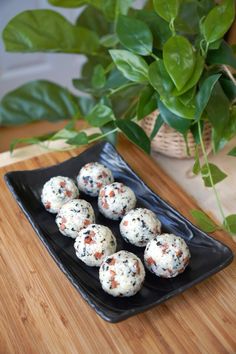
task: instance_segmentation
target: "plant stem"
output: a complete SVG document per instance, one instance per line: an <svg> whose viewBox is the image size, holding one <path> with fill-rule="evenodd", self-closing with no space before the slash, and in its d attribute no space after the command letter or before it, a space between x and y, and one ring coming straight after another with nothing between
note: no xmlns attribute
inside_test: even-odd
<svg viewBox="0 0 236 354"><path fill-rule="evenodd" d="M198 121L198 130L201 148L203 153L204 160L208 170L209 178L211 186L215 195L216 200L218 208L222 217L225 227L229 232L229 229L224 213L220 199L219 195L215 186L212 176L210 168L207 153L204 144L202 134L200 121Z"/></svg>
<svg viewBox="0 0 236 354"><path fill-rule="evenodd" d="M108 132L94 138L90 140L89 139L89 143L91 143L101 139L119 130L117 129L119 128L116 128Z"/></svg>
<svg viewBox="0 0 236 354"><path fill-rule="evenodd" d="M152 57L157 61L161 60L155 55L155 54L151 52L150 55Z"/></svg>
<svg viewBox="0 0 236 354"><path fill-rule="evenodd" d="M130 87L134 85L136 85L138 84L133 82L131 83L125 84L121 86L116 89L113 90L106 96L109 97L118 92L121 91L126 88Z"/></svg>

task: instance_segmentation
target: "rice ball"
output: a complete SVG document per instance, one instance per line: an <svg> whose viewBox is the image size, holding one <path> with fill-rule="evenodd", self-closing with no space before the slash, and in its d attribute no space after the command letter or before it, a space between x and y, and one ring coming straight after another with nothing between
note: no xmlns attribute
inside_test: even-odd
<svg viewBox="0 0 236 354"><path fill-rule="evenodd" d="M82 229L95 222L95 218L94 211L90 203L84 200L80 199L75 199L70 201L63 205L56 217L56 223L58 227L60 232L65 236L76 238L81 229Z"/></svg>
<svg viewBox="0 0 236 354"><path fill-rule="evenodd" d="M109 228L102 225L92 224L80 231L76 239L74 246L76 252L76 256L82 261L89 266L100 266L103 260L108 256L112 254L116 251L116 247L117 245L115 237Z"/></svg>
<svg viewBox="0 0 236 354"><path fill-rule="evenodd" d="M44 184L41 195L41 200L46 210L52 213L57 213L64 204L69 201L75 198L79 197L79 192L73 180L67 177L57 176L58 177L53 177L48 181Z"/></svg>
<svg viewBox="0 0 236 354"><path fill-rule="evenodd" d="M120 232L125 241L139 247L144 247L152 239L158 234L160 234L161 227L161 223L156 216L151 210L144 208L137 208L130 211L125 215L120 224Z"/></svg>
<svg viewBox="0 0 236 354"><path fill-rule="evenodd" d="M136 203L136 197L133 191L127 186L122 183L114 182L114 183L107 185L100 190L99 194L98 203L98 207L101 213L106 217L110 219L117 220L122 217L128 212L135 207Z"/></svg>
<svg viewBox="0 0 236 354"><path fill-rule="evenodd" d="M103 290L109 294L116 297L127 297L135 295L141 288L144 281L145 275L145 270L143 265L140 259L134 254L130 252L122 250L112 255L107 257L103 262L99 270L99 277Z"/></svg>
<svg viewBox="0 0 236 354"><path fill-rule="evenodd" d="M168 278L172 278L183 272L189 263L190 257L191 257L189 249L187 245L183 239L173 234L163 234L156 237L149 242L146 247L144 254L144 259L146 267L153 273L159 277Z"/></svg>
<svg viewBox="0 0 236 354"><path fill-rule="evenodd" d="M96 197L99 193L99 190L104 186L113 182L114 180L112 173L109 169L102 164L97 162L91 162L82 167L77 177L77 183L80 190L88 195Z"/></svg>

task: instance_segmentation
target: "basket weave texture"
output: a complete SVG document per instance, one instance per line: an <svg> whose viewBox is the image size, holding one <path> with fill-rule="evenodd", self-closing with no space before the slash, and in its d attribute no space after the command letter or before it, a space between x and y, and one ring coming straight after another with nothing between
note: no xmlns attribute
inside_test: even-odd
<svg viewBox="0 0 236 354"><path fill-rule="evenodd" d="M159 130L157 134L152 141L151 146L153 151L158 152L171 157L182 159L192 158L195 153L195 147L196 145L192 134L189 130L187 137L187 142L189 150L189 156L186 148L186 143L181 133L178 132L164 123ZM141 126L149 137L154 127L155 121L159 111L155 111L146 117L141 121ZM208 122L204 125L203 138L204 143L207 151L211 151L211 126ZM201 151L198 152L201 154Z"/></svg>

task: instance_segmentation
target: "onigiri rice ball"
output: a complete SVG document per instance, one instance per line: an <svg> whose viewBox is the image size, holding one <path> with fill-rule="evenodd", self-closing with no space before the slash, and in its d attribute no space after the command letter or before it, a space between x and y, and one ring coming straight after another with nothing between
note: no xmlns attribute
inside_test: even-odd
<svg viewBox="0 0 236 354"><path fill-rule="evenodd" d="M191 257L189 249L184 239L173 234L163 234L156 237L149 242L146 247L144 254L144 259L146 267L153 273L159 277L168 278L172 278L183 272L189 263L190 257Z"/></svg>
<svg viewBox="0 0 236 354"><path fill-rule="evenodd" d="M75 238L79 235L80 230L95 222L95 218L94 211L90 203L84 200L80 199L74 199L63 205L56 217L56 223L58 227L60 232L65 236Z"/></svg>
<svg viewBox="0 0 236 354"><path fill-rule="evenodd" d="M100 266L104 259L108 256L112 254L116 251L116 247L117 245L115 237L109 228L102 225L94 224L90 224L89 226L83 229L79 232L75 242L74 247L76 252L76 256L82 261L89 266L96 266L96 267Z"/></svg>
<svg viewBox="0 0 236 354"><path fill-rule="evenodd" d="M44 184L41 195L41 200L46 210L52 213L57 213L64 204L73 199L79 197L79 193L78 189L72 179L66 177L60 176L52 177L52 178Z"/></svg>
<svg viewBox="0 0 236 354"><path fill-rule="evenodd" d="M120 224L120 232L125 241L139 247L144 247L152 239L158 234L160 234L161 227L161 223L156 216L151 210L144 208L137 208L128 212L123 218Z"/></svg>
<svg viewBox="0 0 236 354"><path fill-rule="evenodd" d="M143 265L140 259L136 255L132 253L127 251L122 250L112 255L107 257L103 262L99 270L99 277L101 285L104 291L111 295L115 297L129 297L135 295L141 288L143 284L145 277L145 270Z"/></svg>
<svg viewBox="0 0 236 354"><path fill-rule="evenodd" d="M99 190L104 186L113 182L114 180L112 173L109 169L102 164L97 162L90 162L81 168L77 177L77 183L80 190L88 195L96 197L99 193Z"/></svg>
<svg viewBox="0 0 236 354"><path fill-rule="evenodd" d="M136 203L136 197L133 191L127 186L122 183L116 182L108 185L100 189L98 200L98 207L101 213L106 217L110 219L117 220L121 218L128 212L135 207Z"/></svg>

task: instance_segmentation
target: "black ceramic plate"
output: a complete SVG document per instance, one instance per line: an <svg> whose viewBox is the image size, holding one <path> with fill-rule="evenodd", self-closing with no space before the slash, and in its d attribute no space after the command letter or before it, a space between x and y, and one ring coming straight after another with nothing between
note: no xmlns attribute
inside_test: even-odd
<svg viewBox="0 0 236 354"><path fill-rule="evenodd" d="M161 303L226 267L233 260L233 254L229 248L202 232L170 206L151 190L135 173L127 164L111 144L103 142L92 147L78 156L70 159L60 164L47 168L28 171L19 171L7 173L5 179L13 195L41 240L60 268L66 275L83 297L103 319L112 322L118 322ZM131 298L115 298L105 293L101 288L98 278L98 269L87 266L76 258L73 246L74 240L60 235L55 222L55 216L45 211L40 200L41 189L46 181L53 176L62 175L75 178L80 168L86 163L92 161L99 161L112 170L116 181L120 181L132 188L136 194L138 202L137 206L149 208L157 214L162 224L162 231L176 234L184 238L190 249L192 257L189 265L184 273L172 279L161 279L147 271L144 285L140 292ZM119 222L108 220L98 212L97 199L81 194L81 198L85 199L91 203L95 211L97 223L107 225L117 237L118 249L126 249L138 255L142 260L144 249L129 245L123 241L119 233Z"/></svg>

